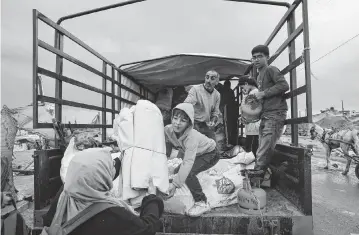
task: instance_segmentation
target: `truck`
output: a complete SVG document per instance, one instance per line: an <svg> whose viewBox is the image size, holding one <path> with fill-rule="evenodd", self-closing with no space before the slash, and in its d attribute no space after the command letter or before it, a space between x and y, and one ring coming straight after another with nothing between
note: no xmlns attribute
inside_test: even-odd
<svg viewBox="0 0 359 235"><path fill-rule="evenodd" d="M53 128L53 124L38 122L38 104L43 102L55 104L55 119L62 123L62 106L69 106L97 111L101 112L101 124L96 123L86 124L82 123L64 124L65 127L78 128L100 128L102 141L106 141L107 130L113 126L105 121L108 113L113 121L122 108L134 106L139 99L154 101L156 91L166 86L184 86L202 83L206 69L217 67L222 80L230 79L238 84L234 89L236 96L236 101L240 106L241 98L241 77L247 75L256 76L257 72L249 60L212 55L192 54L182 54L118 65L109 60L60 25L64 21L107 10L141 3L146 0L132 0L61 17L56 23L37 10L33 11L33 128ZM162 219L163 225L162 234L309 234L313 232L311 173L311 150L298 144L298 124L312 122L311 86L308 13L308 0L296 0L291 4L279 1L257 0L226 0L238 4L264 4L273 7L283 7L287 10L263 45L269 45L286 24L288 37L270 58L269 63L275 62L279 55L287 49L289 56L289 64L281 69L281 73L289 77L290 91L285 94L290 103L290 116L285 123L291 126L291 145L277 144L270 167L272 171L271 187L266 190L268 197L266 212L261 216L240 213L235 205L216 209L198 218L191 218L183 215L165 214ZM47 211L52 200L62 184L59 172L64 149L60 147L53 149L34 151L34 203L27 211L32 234L40 234L42 227L42 217ZM102 107L63 99L63 84L70 84L102 96ZM102 79L102 87L95 87L80 81L74 77L64 76L64 59L81 68L94 74ZM77 44L102 62L102 69L96 68L70 54L64 52L64 38ZM39 47L55 55L56 65L53 71L46 69L39 64ZM39 75L55 81L55 96L51 97L39 93ZM55 31L54 46L39 38L39 22ZM306 116L298 117L298 95L306 95ZM297 87L297 67L304 63L305 77L305 85ZM296 40L301 34L303 38L303 53L296 56ZM295 24L295 12L301 9L302 24ZM243 132L243 128L238 121L237 129ZM177 66L185 64L189 66Z"/></svg>

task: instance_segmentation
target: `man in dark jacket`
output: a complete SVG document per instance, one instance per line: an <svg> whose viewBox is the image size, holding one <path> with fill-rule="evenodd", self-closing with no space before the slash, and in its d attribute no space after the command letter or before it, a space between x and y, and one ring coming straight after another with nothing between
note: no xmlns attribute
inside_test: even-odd
<svg viewBox="0 0 359 235"><path fill-rule="evenodd" d="M223 86L220 91L221 98L220 99L220 111L222 112L226 131L227 144L236 145L238 134L238 129L236 128L237 124L238 116L238 108L239 108L236 102L235 101L235 96L234 92L231 88L231 82L228 80L226 80Z"/></svg>
<svg viewBox="0 0 359 235"><path fill-rule="evenodd" d="M252 59L254 66L258 69L259 73L257 80L259 92L255 93L256 98L263 101L263 107L261 115L261 120L259 130L259 146L257 152L257 156L254 174L259 175L263 177L269 165L275 146L281 135L284 125L288 108L284 96L285 92L289 90L289 86L283 75L282 75L277 67L268 64L269 54L269 47L262 45L252 48Z"/></svg>

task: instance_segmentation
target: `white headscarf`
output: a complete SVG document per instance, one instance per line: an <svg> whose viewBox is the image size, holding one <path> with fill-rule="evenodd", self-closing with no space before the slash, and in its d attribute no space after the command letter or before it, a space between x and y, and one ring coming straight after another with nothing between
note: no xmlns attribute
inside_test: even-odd
<svg viewBox="0 0 359 235"><path fill-rule="evenodd" d="M72 160L69 165L64 186L64 190L60 196L56 213L52 222L51 227L59 227L64 222L66 222L75 216L83 210L94 203L99 202L108 202L127 209L134 214L137 214L130 205L121 200L111 197L109 192L113 186L113 178L115 174L115 169L113 165L113 161L109 149L95 148L90 148L77 153Z"/></svg>

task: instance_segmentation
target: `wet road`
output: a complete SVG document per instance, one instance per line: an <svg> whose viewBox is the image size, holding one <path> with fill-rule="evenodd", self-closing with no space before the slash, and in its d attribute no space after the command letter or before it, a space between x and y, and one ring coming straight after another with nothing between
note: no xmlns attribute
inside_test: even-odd
<svg viewBox="0 0 359 235"><path fill-rule="evenodd" d="M325 162L321 156L312 156L312 201L314 221L314 235L342 235L359 234L359 179L357 179L354 173L354 165L353 163L348 176L340 175L346 164L334 161L331 163L338 163L339 167L338 169L323 170Z"/></svg>

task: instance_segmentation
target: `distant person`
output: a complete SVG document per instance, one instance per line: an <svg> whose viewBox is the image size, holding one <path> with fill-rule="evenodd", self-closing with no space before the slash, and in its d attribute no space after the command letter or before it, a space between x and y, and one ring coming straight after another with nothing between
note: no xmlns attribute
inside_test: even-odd
<svg viewBox="0 0 359 235"><path fill-rule="evenodd" d="M235 101L235 96L234 92L231 88L231 82L228 80L226 80L223 85L223 86L220 91L220 98L221 96L220 103L220 110L223 114L224 112L224 107L227 105L232 105Z"/></svg>
<svg viewBox="0 0 359 235"><path fill-rule="evenodd" d="M173 89L173 93L172 104L171 109L172 109L178 105L178 104L183 103L186 98L187 98L188 94L184 86L178 86Z"/></svg>
<svg viewBox="0 0 359 235"><path fill-rule="evenodd" d="M256 121L258 122L251 123L247 123L245 126L246 141L245 142L245 151L248 152L252 152L256 158L259 142L259 129L260 121ZM258 86L256 80L253 78L246 78L244 81L244 85L241 85L241 89L242 88L245 95L244 99L249 95L255 94L258 90Z"/></svg>
<svg viewBox="0 0 359 235"><path fill-rule="evenodd" d="M219 108L220 102L220 96L219 92L214 88L219 82L220 74L212 69L206 73L205 78L204 84L194 85L190 90L186 99L183 103L191 103L194 107L194 128L203 134L212 139L216 140L215 136L214 127L217 124L220 112Z"/></svg>
<svg viewBox="0 0 359 235"><path fill-rule="evenodd" d="M162 114L163 118L164 126L165 126L171 123L171 110L173 95L173 89L171 88L162 88L157 94L155 105L156 103L156 105L160 110Z"/></svg>
<svg viewBox="0 0 359 235"><path fill-rule="evenodd" d="M108 208L101 211L77 227L67 235L95 235L102 234L111 235L126 234L130 235L135 234L154 234L161 229L161 225L160 218L164 208L162 199L158 198L155 194L156 190L152 182L148 192L150 194L143 199L141 212L139 216L127 203L116 198L112 198L109 193L113 186L113 182L117 171L109 150L100 148L87 149L77 153L72 160L69 166L63 191L58 200L56 213L48 230L53 232L49 234L63 234L57 232L63 224L69 221L76 216L82 217L82 212L88 208L93 208L100 203L108 205Z"/></svg>
<svg viewBox="0 0 359 235"><path fill-rule="evenodd" d="M223 117L226 131L225 132L226 134L227 144L234 145L236 145L238 137L238 130L237 126L238 116L238 105L235 100L235 96L234 92L231 88L231 82L228 80L226 80L220 92L221 96L220 105L220 109L223 114Z"/></svg>
<svg viewBox="0 0 359 235"><path fill-rule="evenodd" d="M179 157L183 158L183 162L180 166L179 170L169 188L169 197L173 196L177 188L181 188L185 184L187 185L195 201L195 205L188 211L188 216L197 217L211 210L209 203L206 196L203 191L200 183L197 177L198 174L214 166L219 161L219 155L216 146L216 142L195 130L193 129L194 117L194 109L192 105L188 103L182 103L175 107L172 112L172 124L165 127L165 135L167 156L170 156L173 147L179 149Z"/></svg>
<svg viewBox="0 0 359 235"><path fill-rule="evenodd" d="M287 114L288 107L284 96L285 92L289 90L289 86L283 75L282 75L277 67L268 64L269 54L269 48L264 45L258 45L252 49L251 53L252 55L252 61L254 65L258 70L259 74L257 78L258 88L259 91L254 94L258 100L262 101L263 108L260 117L261 120L259 130L259 144L256 162L254 170L252 174L256 175L261 178L263 178L271 161L272 154L276 144L280 137L282 132Z"/></svg>

